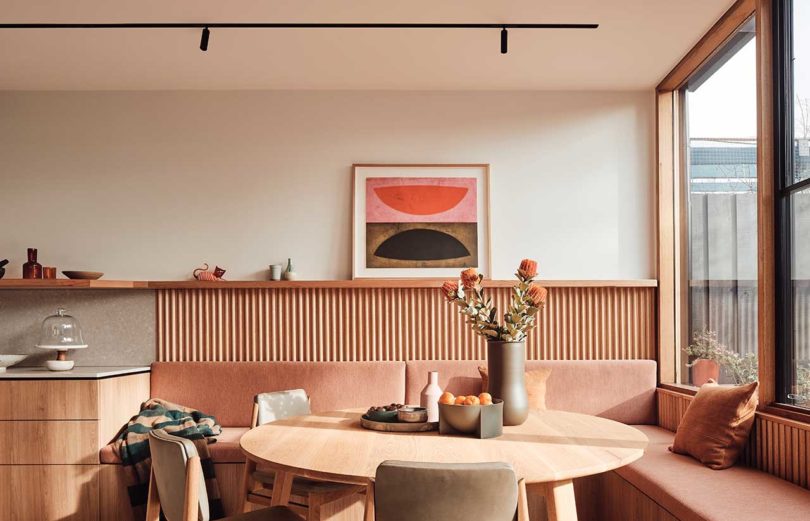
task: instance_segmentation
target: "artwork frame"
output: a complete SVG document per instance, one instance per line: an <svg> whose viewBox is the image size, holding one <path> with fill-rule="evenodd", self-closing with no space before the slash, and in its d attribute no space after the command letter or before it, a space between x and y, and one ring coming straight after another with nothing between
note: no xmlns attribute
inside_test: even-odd
<svg viewBox="0 0 810 521"><path fill-rule="evenodd" d="M485 163L463 164L391 164L359 163L353 165L352 244L352 279L444 279L457 277L460 270L467 267L475 267L487 277L491 271L490 232L490 165Z"/></svg>

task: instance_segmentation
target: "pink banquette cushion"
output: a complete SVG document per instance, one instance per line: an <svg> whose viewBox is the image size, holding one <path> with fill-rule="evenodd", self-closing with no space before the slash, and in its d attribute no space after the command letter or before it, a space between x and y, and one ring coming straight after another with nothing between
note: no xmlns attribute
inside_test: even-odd
<svg viewBox="0 0 810 521"><path fill-rule="evenodd" d="M302 388L310 394L312 412L404 402L405 378L405 362L155 362L151 369L151 396L164 399L214 415L223 427L248 427L251 421L253 398L257 393Z"/></svg>
<svg viewBox="0 0 810 521"><path fill-rule="evenodd" d="M543 368L552 369L546 384L546 408L595 415L628 424L656 424L656 407L655 396L657 381L657 364L652 360L600 360L596 361L527 361L526 366L527 371ZM429 371L435 370L439 372L439 386L457 395L478 394L481 388L481 380L477 369L479 365L486 365L486 361L411 361L406 363L406 403L418 403L421 390L426 385Z"/></svg>

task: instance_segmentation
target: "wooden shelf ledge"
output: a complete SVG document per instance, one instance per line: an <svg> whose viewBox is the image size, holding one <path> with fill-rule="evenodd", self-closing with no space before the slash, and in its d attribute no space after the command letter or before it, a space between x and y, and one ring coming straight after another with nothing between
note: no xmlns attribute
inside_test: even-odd
<svg viewBox="0 0 810 521"><path fill-rule="evenodd" d="M53 280L3 279L0 283L0 289L177 289L315 289L392 288L439 288L445 279L366 279L344 280L269 281L227 281L213 282L189 281L136 281L52 279ZM640 279L638 280L540 280L539 283L547 287L657 287L657 279ZM484 280L485 287L512 287L516 280Z"/></svg>

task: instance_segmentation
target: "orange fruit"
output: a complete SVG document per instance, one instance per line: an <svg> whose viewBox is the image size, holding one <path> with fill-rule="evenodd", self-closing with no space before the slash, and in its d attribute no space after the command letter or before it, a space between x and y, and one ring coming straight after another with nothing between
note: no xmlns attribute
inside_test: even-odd
<svg viewBox="0 0 810 521"><path fill-rule="evenodd" d="M439 403L444 404L454 404L455 402L455 397L452 393L448 392L444 392L439 399Z"/></svg>
<svg viewBox="0 0 810 521"><path fill-rule="evenodd" d="M455 398L455 405L464 405L467 398L466 396L459 396Z"/></svg>
<svg viewBox="0 0 810 521"><path fill-rule="evenodd" d="M490 405L493 403L492 396L488 393L481 393L478 398L479 398L481 405Z"/></svg>
<svg viewBox="0 0 810 521"><path fill-rule="evenodd" d="M464 405L479 405L480 401L478 397L473 395L466 397L466 399L464 403Z"/></svg>

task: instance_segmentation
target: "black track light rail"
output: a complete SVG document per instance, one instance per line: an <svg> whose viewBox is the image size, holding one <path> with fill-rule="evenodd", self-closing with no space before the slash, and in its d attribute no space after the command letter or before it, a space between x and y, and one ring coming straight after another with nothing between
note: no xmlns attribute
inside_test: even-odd
<svg viewBox="0 0 810 521"><path fill-rule="evenodd" d="M240 23L219 22L203 23L171 23L4 23L0 24L0 29L184 29L224 28L243 29L395 29L597 29L600 24L545 23L537 24L507 23L256 23L252 22Z"/></svg>

